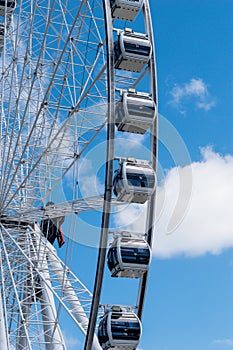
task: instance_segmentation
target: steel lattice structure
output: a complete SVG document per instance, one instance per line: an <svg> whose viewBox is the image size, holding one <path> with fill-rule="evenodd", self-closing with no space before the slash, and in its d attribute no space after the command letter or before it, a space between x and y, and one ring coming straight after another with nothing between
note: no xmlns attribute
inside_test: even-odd
<svg viewBox="0 0 233 350"><path fill-rule="evenodd" d="M114 69L114 41L119 30L124 30L125 21L113 19L109 0L90 0L19 0L0 2L0 137L0 263L1 267L0 286L0 342L2 350L68 350L60 323L60 309L64 310L75 325L83 332L85 339L84 350L101 349L95 332L104 311L100 306L111 208L126 205L112 197L112 188L115 135L115 114L116 92L139 87L143 84L157 106L157 94L154 39L148 0L144 0L140 15L143 29L150 41L152 52L148 63L140 74ZM40 221L65 216L74 216L83 212L99 210L102 214L97 266L92 267L96 271L94 286L91 292L72 270L72 262L62 261L55 249L41 234ZM86 198L81 196L77 189L78 164L102 133L106 136L105 189L103 194ZM146 272L139 280L137 301L132 300L132 307L141 320L148 276ZM151 247L154 222L155 191L147 203L147 226L145 236ZM155 172L157 159L157 118L150 130L150 161ZM56 191L64 185L69 192L68 180L71 184L69 199L46 208L46 203L56 196Z"/></svg>

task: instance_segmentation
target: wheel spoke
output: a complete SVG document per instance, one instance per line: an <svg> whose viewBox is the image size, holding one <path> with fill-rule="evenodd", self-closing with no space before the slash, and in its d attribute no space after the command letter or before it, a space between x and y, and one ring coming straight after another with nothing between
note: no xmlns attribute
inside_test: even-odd
<svg viewBox="0 0 233 350"><path fill-rule="evenodd" d="M118 347L118 343L103 344L101 336L97 337L97 327L100 331L106 317L117 312L122 319L132 317L139 330L147 284L147 267L142 271L134 267L135 277L128 266L128 271L113 271L112 275L138 278L135 283L138 296L129 306L107 304L102 296L108 242L112 234L109 230L117 211L136 207L131 199L138 195L136 203L142 203L140 191L130 189L131 200L124 200L129 194L124 188L119 196L113 178L116 158L122 166L123 158L115 156L115 147L121 136L127 151L131 138L129 132L147 132L144 146L151 154L143 161L148 163L152 178L157 166L157 113L152 123L141 120L128 121L134 112L138 117L148 105L151 110L150 116L157 111L157 94L154 43L148 0L128 1L127 7L122 5L122 0L113 1L105 0L13 0L0 2L0 231L0 338L5 350L69 350L63 332L65 326L79 328L85 350L99 350L109 347ZM92 224L96 231L97 253L93 261L93 276L84 276L85 284L77 275L77 266L80 270L92 262L77 261L77 240L87 238ZM146 232L137 234L150 253L153 236L155 191L152 196L146 195L148 220ZM58 253L53 245L56 237L60 248L66 242L65 248ZM126 340L128 350L134 350L138 344ZM126 101L126 94L138 101L135 106ZM124 38L131 38L130 48L131 58ZM65 240L62 235L61 223L65 220ZM82 225L87 220L88 232L82 232ZM143 28L145 33L134 33L133 28ZM132 38L140 41L134 48ZM126 156L137 157L137 150L135 146L135 153ZM94 179L99 191L91 192L95 186ZM125 173L124 184L130 181ZM64 319L70 320L64 327ZM87 169L81 168L86 161ZM132 108L132 114L125 111ZM121 115L123 120L115 119ZM142 46L143 39L147 46Z"/></svg>

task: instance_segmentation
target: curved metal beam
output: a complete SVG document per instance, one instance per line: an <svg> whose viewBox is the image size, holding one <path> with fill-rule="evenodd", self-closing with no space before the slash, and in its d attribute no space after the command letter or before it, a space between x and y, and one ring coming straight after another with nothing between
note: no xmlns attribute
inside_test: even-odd
<svg viewBox="0 0 233 350"><path fill-rule="evenodd" d="M108 89L108 114L107 137L107 149L105 175L105 188L103 209L102 218L100 240L95 282L90 316L84 349L87 350L91 350L92 346L96 323L102 287L107 246L107 241L109 225L111 204L112 192L113 163L114 159L114 130L115 110L114 106L115 98L115 85L114 62L114 48L112 26L112 18L109 0L103 0L103 4L105 19L106 42L107 54L107 67Z"/></svg>
<svg viewBox="0 0 233 350"><path fill-rule="evenodd" d="M155 57L155 52L153 30L150 9L149 4L149 0L144 0L144 4L143 8L145 21L145 25L147 33L152 45L152 55L150 61L149 70L151 90L152 96L157 107L156 116L155 122L151 129L150 134L151 144L150 148L151 152L151 160L152 166L155 172L157 172L158 145L158 105L157 82L157 77ZM150 246L152 246L153 240L153 234L155 218L155 202L156 192L155 190L148 204L147 223L147 230L146 234L147 240ZM148 272L146 272L141 279L138 296L138 303L137 301L138 309L138 316L141 320L143 310L146 290L148 278Z"/></svg>

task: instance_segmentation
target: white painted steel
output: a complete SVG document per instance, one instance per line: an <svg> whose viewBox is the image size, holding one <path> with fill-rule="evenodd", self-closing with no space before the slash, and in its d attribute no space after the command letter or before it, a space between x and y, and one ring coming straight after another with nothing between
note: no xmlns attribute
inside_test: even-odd
<svg viewBox="0 0 233 350"><path fill-rule="evenodd" d="M109 0L68 0L64 2L58 0L24 1L12 1L13 7L0 6L0 110L0 230L1 268L0 291L3 297L0 303L0 340L7 350L14 348L18 350L68 350L60 326L62 312L66 312L69 318L86 336L85 350L101 350L95 331L102 314L101 293L111 211L111 207L125 204L112 198L112 181L115 134L115 92L136 88L142 81L157 108L157 100L154 44L148 0L140 0L134 4L132 0L116 0L112 12ZM62 216L72 216L92 210L102 212L102 219L96 277L92 294L70 269L67 256L64 262L60 259L55 249L45 240L37 226L40 220ZM82 199L77 183L78 163L107 125L106 171L105 194ZM127 37L123 23L118 20L121 54L114 63L114 32L112 15L132 21L144 18L145 34L135 33ZM69 195L70 200L57 204L52 208L46 208L46 203L56 195L56 191L69 179L72 170L73 174L72 191ZM123 39L145 43L151 52L144 57L126 53ZM151 246L154 219L153 196L148 202L149 218L145 238ZM139 289L139 295L134 307L141 319L147 276L143 276ZM152 168L156 170L157 115L151 129ZM4 325L1 320L1 314L4 318Z"/></svg>
<svg viewBox="0 0 233 350"><path fill-rule="evenodd" d="M141 9L141 8L143 4L143 0L110 0L113 18L117 18L125 20L131 21L135 20L136 17Z"/></svg>
<svg viewBox="0 0 233 350"><path fill-rule="evenodd" d="M8 347L7 336L5 324L5 319L3 310L2 297L0 292L0 342L2 349L7 349Z"/></svg>

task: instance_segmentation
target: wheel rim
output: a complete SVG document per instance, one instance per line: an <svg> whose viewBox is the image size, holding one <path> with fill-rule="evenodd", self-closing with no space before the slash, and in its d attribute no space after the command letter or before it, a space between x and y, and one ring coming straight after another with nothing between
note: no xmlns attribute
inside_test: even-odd
<svg viewBox="0 0 233 350"><path fill-rule="evenodd" d="M147 91L151 93L157 105L157 93L154 51L148 67L139 74L134 74L115 70L113 48L115 37L115 24L122 29L124 25L117 20L112 24L112 20L109 1L75 1L67 1L63 5L60 0L43 1L38 5L31 1L19 1L14 11L1 16L4 27L5 35L0 41L0 67L2 75L0 84L1 106L1 159L2 167L0 175L1 207L1 227L2 249L1 264L4 268L2 275L2 291L6 282L8 291L13 287L13 293L9 292L8 297L2 292L2 303L0 307L8 317L7 331L11 335L6 339L8 347L12 344L20 350L26 347L33 350L41 347L43 342L42 337L46 332L46 327L40 328L41 318L51 317L51 328L55 332L47 341L53 343L56 349L65 349L65 342L52 314L58 312L53 308L49 309L48 304L55 298L86 335L85 349L100 348L93 333L104 310L99 309L107 244L111 205L122 205L112 198L112 184L115 135L115 110L116 92L123 89L136 88L147 85ZM83 298L88 300L88 307L78 311L86 313L85 327L80 326L81 321L71 313L71 305L62 298L63 288L62 283L53 286L46 282L46 265L38 265L38 248L38 242L46 257L51 268L50 277L58 280L67 273L67 267L45 243L41 241L34 223L45 218L56 217L60 214L68 215L92 209L99 210L103 205L103 210L95 284L93 296L73 274L70 282L74 292L79 293L83 289ZM105 185L105 195L89 198L78 198L75 192L62 203L58 203L52 208L45 208L46 202L54 196L59 186L67 177L91 145L96 136L104 129L107 123ZM147 272L141 280L138 290L138 300L133 307L141 319L147 282ZM143 1L143 18L145 22L145 30L153 45L153 35L148 0ZM146 237L151 246L154 221L154 194L148 205L149 215ZM151 128L151 160L155 171L157 156L157 124ZM38 296L34 269L40 278L40 282L45 288L47 295L40 303L41 310L37 310ZM30 320L37 324L40 337L28 325ZM33 293L34 301L28 305L24 293ZM23 271L11 272L20 264ZM56 267L60 269L60 277L55 275ZM9 250L18 254L16 260ZM57 344L54 340L55 333L59 340ZM46 303L45 314L41 311ZM19 322L12 321L17 316ZM20 325L25 318L24 326Z"/></svg>

